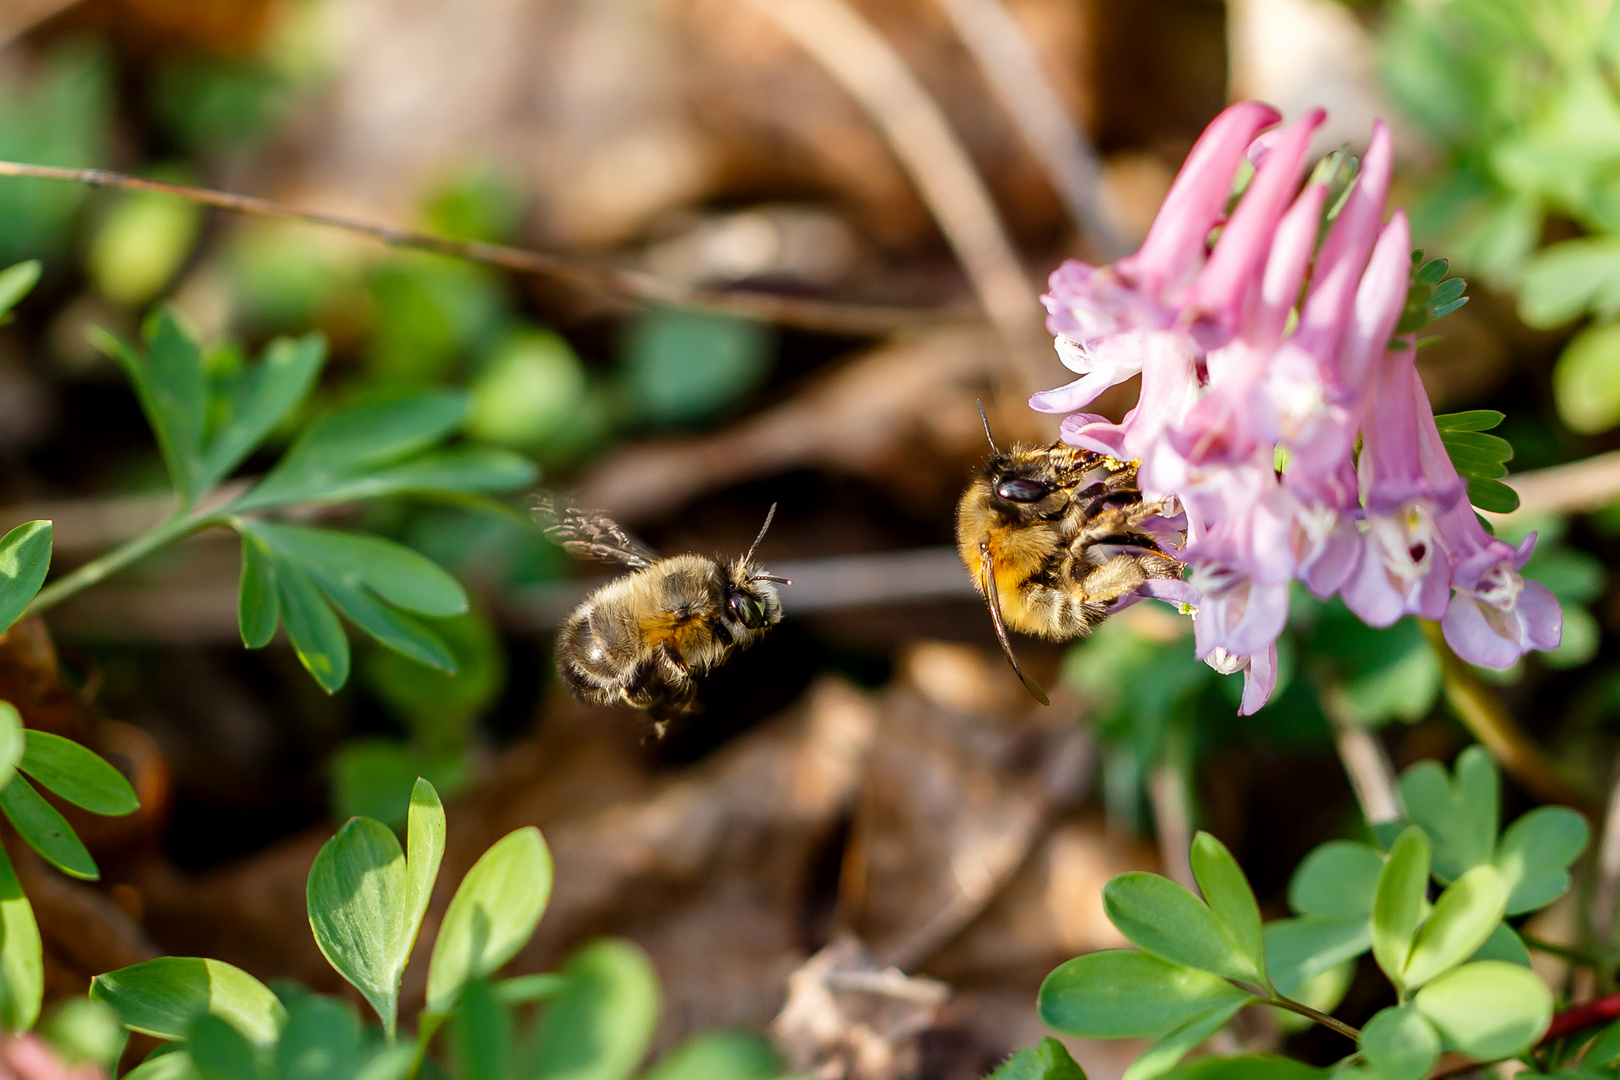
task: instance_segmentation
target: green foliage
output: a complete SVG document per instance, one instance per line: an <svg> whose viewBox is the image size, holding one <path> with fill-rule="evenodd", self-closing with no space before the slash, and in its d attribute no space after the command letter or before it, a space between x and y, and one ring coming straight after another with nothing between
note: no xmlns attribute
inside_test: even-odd
<svg viewBox="0 0 1620 1080"><path fill-rule="evenodd" d="M127 815L139 808L139 800L127 779L105 760L79 744L47 732L30 730L24 733L26 748L17 767L59 797L93 813L110 816Z"/></svg>
<svg viewBox="0 0 1620 1080"><path fill-rule="evenodd" d="M624 388L635 417L656 424L684 424L702 420L733 405L758 386L768 372L774 345L770 329L761 323L690 311L660 309L643 315L630 325L622 349Z"/></svg>
<svg viewBox="0 0 1620 1080"><path fill-rule="evenodd" d="M366 997L376 1011L390 1040L396 1032L399 984L417 936L444 849L444 815L437 794L426 781L418 780L412 798L409 819L409 859L391 830L375 819L353 818L319 852L310 872L305 896L312 930L326 960Z"/></svg>
<svg viewBox="0 0 1620 1080"><path fill-rule="evenodd" d="M438 390L336 410L309 424L264 478L218 508L193 509L302 406L318 378L326 351L319 336L274 340L258 365L207 365L200 347L167 309L147 323L145 352L101 331L93 338L120 362L134 384L182 505L174 519L109 556L118 566L167 541L212 525L228 525L242 536L242 571L238 610L242 639L250 649L267 645L282 624L299 659L322 687L332 693L349 679L351 650L337 613L379 642L418 663L453 673L456 663L447 645L419 618L442 619L466 612L467 595L454 578L428 560L385 538L273 523L256 516L294 504L323 504L404 495L465 499L529 485L536 473L531 462L509 451L477 446L448 448L443 445L467 420L467 397L457 392Z"/></svg>
<svg viewBox="0 0 1620 1080"><path fill-rule="evenodd" d="M1074 1061L1062 1043L1051 1037L1045 1037L1036 1047L1021 1049L991 1074L986 1080L1086 1080L1085 1073Z"/></svg>
<svg viewBox="0 0 1620 1080"><path fill-rule="evenodd" d="M1620 225L1615 179L1620 173L1620 97L1610 80L1620 19L1611 5L1550 2L1510 4L1494 0L1463 0L1439 5L1405 0L1392 5L1383 40L1383 82L1416 126L1438 150L1442 166L1414 213L1415 231L1442 240L1467 268L1520 293L1520 315L1533 327L1551 327L1588 315L1593 321L1570 342L1554 369L1554 400L1561 418L1578 432L1599 432L1620 422L1620 335L1614 322L1620 303L1620 261L1615 244ZM1585 234L1537 249L1549 216L1571 221Z"/></svg>
<svg viewBox="0 0 1620 1080"><path fill-rule="evenodd" d="M1538 1040L1551 1018L1551 995L1529 968L1528 954L1503 917L1538 909L1557 899L1569 886L1568 867L1586 847L1585 821L1565 807L1541 807L1521 817L1498 837L1500 776L1486 752L1474 747L1460 755L1453 775L1434 762L1419 762L1399 778L1409 819L1387 850L1341 839L1317 847L1298 867L1288 890L1294 917L1262 925L1252 891L1234 859L1214 838L1200 833L1192 846L1191 867L1207 903L1163 877L1135 872L1116 876L1103 888L1106 915L1138 950L1109 950L1076 957L1051 972L1040 989L1039 1010L1044 1022L1068 1034L1095 1039L1148 1038L1152 1043L1125 1073L1127 1080L1174 1076L1290 1075L1291 1063L1248 1069L1251 1059L1209 1059L1181 1069L1177 1062L1251 1003L1329 1014L1348 987L1352 962L1370 949L1397 993L1397 1004L1376 1014L1358 1035L1359 1053L1367 1064L1341 1073L1376 1080L1422 1080L1447 1048L1484 1062L1519 1055ZM1434 881L1446 886L1433 903L1428 898Z"/></svg>
<svg viewBox="0 0 1620 1080"><path fill-rule="evenodd" d="M150 302L162 292L187 260L200 234L203 221L202 208L192 202L158 192L133 191L120 194L98 223L87 256L87 268L99 294L115 304L135 308ZM189 180L183 175L161 179Z"/></svg>
<svg viewBox="0 0 1620 1080"><path fill-rule="evenodd" d="M427 987L427 1011L444 1015L451 1007L468 980L488 977L510 960L532 934L548 902L552 884L551 856L537 829L530 827L511 833L489 849L470 870L455 893L441 923L430 963Z"/></svg>
<svg viewBox="0 0 1620 1080"><path fill-rule="evenodd" d="M1493 410L1474 410L1460 413L1436 415L1435 420L1452 463L1466 483L1469 500L1477 509L1493 513L1509 513L1518 508L1519 499L1516 491L1499 481L1507 475L1506 463L1513 459L1513 448L1507 440L1486 433L1499 426L1505 415Z"/></svg>
<svg viewBox="0 0 1620 1080"><path fill-rule="evenodd" d="M0 810L22 839L49 863L70 876L86 880L97 880L101 874L93 859L64 817L44 799L28 780L20 775L15 775L0 792Z"/></svg>
<svg viewBox="0 0 1620 1080"><path fill-rule="evenodd" d="M89 996L112 1006L126 1028L168 1040L186 1038L198 1016L208 1015L220 1019L245 1038L261 1046L274 1044L288 1016L285 1008L267 987L240 969L217 960L182 957L158 957L93 978Z"/></svg>
<svg viewBox="0 0 1620 1080"><path fill-rule="evenodd" d="M1432 259L1425 261L1421 250L1412 252L1409 286L1403 310L1395 330L1396 335L1412 333L1439 319L1466 304L1469 298L1464 295L1467 283L1459 278L1447 278L1448 263L1446 259Z"/></svg>
<svg viewBox="0 0 1620 1080"><path fill-rule="evenodd" d="M0 159L73 167L89 167L103 164L111 128L113 72L102 49L82 41L63 41L45 55L31 80L0 91ZM0 260L61 255L68 246L74 219L89 194L87 188L44 180L17 179L0 186Z"/></svg>
<svg viewBox="0 0 1620 1080"><path fill-rule="evenodd" d="M310 871L306 894L312 932L326 959L372 1004L384 1029L365 1028L349 1004L287 984L275 994L242 971L217 961L167 956L95 977L90 997L111 1009L123 1026L170 1042L125 1078L156 1080L402 1080L418 1075L457 1080L754 1080L781 1078L782 1064L767 1042L746 1032L699 1033L642 1072L659 1018L659 985L650 961L636 945L612 939L587 943L568 958L562 971L494 981L498 970L528 941L549 898L552 862L538 830L520 828L492 846L466 875L442 918L428 973L428 1007L416 1018L415 1037L396 1040L399 986L436 880L444 843L444 812L432 785L418 779L410 808L406 851L381 823L361 817L349 822L323 847ZM1043 1080L1085 1080L1070 1061L1071 1070L1030 1074ZM442 1030L446 1061L428 1056ZM0 879L0 921L8 916ZM10 963L9 953L0 948L0 968Z"/></svg>
<svg viewBox="0 0 1620 1080"><path fill-rule="evenodd" d="M0 1024L9 1032L28 1030L38 1018L43 996L43 957L41 937L31 907L22 889L9 858L0 847Z"/></svg>

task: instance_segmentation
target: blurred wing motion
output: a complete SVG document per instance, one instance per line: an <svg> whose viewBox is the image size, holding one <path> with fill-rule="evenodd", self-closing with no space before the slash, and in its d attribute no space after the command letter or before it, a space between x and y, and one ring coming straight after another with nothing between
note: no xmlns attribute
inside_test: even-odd
<svg viewBox="0 0 1620 1080"><path fill-rule="evenodd" d="M1043 705L1050 706L1050 699L1042 687L1031 677L1023 672L1013 652L1002 615L993 561L987 544L981 547L982 568L985 582L985 593L997 637L1003 651L1011 666L1031 695Z"/></svg>
<svg viewBox="0 0 1620 1080"><path fill-rule="evenodd" d="M602 513L582 509L555 495L543 494L538 496L532 513L546 535L566 551L578 558L622 563L635 570L648 567L658 560L658 556L648 547L632 537L619 525Z"/></svg>

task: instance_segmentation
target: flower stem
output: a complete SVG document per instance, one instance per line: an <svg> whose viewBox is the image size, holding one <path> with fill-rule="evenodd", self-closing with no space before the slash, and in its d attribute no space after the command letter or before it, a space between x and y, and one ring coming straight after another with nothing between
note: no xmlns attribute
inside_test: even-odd
<svg viewBox="0 0 1620 1080"><path fill-rule="evenodd" d="M1569 778L1568 771L1522 731L1497 694L1446 644L1440 625L1431 620L1418 620L1441 663L1444 690L1448 701L1463 726L1487 749L1505 771L1533 795L1549 802L1571 805L1596 820L1601 814L1601 808Z"/></svg>
<svg viewBox="0 0 1620 1080"><path fill-rule="evenodd" d="M1359 1043L1360 1031L1332 1016L1311 1007L1279 995L1261 998L1261 1003L1292 1012L1325 1026L1351 1040Z"/></svg>
<svg viewBox="0 0 1620 1080"><path fill-rule="evenodd" d="M121 545L56 580L40 591L24 612L24 617L39 614L89 586L96 584L165 545L217 522L212 514L188 514L182 513L146 532L138 535Z"/></svg>
<svg viewBox="0 0 1620 1080"><path fill-rule="evenodd" d="M1555 956L1577 965L1598 969L1602 965L1591 956L1579 950L1545 941L1519 930L1519 936L1528 949Z"/></svg>

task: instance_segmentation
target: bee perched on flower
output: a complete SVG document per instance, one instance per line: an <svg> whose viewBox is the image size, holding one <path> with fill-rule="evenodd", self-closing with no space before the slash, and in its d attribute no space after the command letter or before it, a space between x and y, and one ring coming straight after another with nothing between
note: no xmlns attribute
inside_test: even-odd
<svg viewBox="0 0 1620 1080"><path fill-rule="evenodd" d="M1185 545L1167 554L1187 565L1197 655L1222 671L1245 671L1242 713L1251 713L1266 701L1276 681L1276 640L1287 622L1290 581L1299 580L1320 598L1337 594L1365 623L1386 627L1409 613L1440 621L1452 649L1473 663L1502 669L1531 649L1555 648L1561 637L1561 612L1548 589L1519 576L1535 537L1516 548L1492 538L1480 524L1442 441L1415 364L1416 337L1402 324L1413 268L1407 219L1399 210L1383 221L1391 167L1390 134L1379 121L1354 176L1323 167L1306 176L1308 144L1326 115L1317 109L1278 129L1281 116L1268 105L1247 101L1227 108L1203 133L1177 176L1138 252L1105 267L1068 260L1053 273L1044 301L1059 357L1078 379L1032 396L1032 409L1061 414L1064 443L1136 465L1142 500L1162 500L1185 513ZM1141 375L1138 404L1118 423L1084 411L1105 389ZM1235 204L1232 190L1250 172Z"/></svg>

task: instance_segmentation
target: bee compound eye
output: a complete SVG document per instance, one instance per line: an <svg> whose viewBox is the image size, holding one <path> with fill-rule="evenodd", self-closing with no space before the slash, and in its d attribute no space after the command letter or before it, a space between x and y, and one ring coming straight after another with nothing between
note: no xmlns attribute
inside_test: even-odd
<svg viewBox="0 0 1620 1080"><path fill-rule="evenodd" d="M1051 489L1049 485L1041 481L1027 478L1010 478L999 481L996 486L996 494L1002 498L1016 503L1031 503L1039 501L1047 495Z"/></svg>
<svg viewBox="0 0 1620 1080"><path fill-rule="evenodd" d="M765 625L765 613L762 605L752 597L742 593L737 593L730 598L729 605L737 618L749 629L759 629Z"/></svg>

